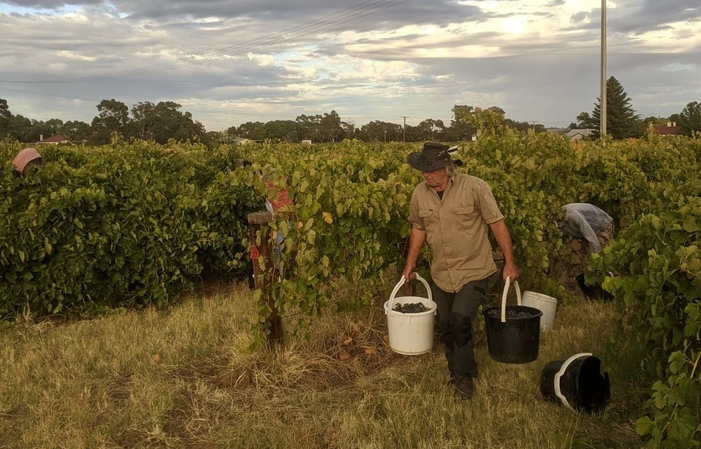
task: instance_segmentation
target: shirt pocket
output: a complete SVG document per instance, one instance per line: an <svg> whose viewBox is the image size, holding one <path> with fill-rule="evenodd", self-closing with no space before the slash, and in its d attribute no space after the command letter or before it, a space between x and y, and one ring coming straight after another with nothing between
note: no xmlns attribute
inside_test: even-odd
<svg viewBox="0 0 701 449"><path fill-rule="evenodd" d="M438 221L433 209L419 209L419 217L423 223L424 229L428 232L435 231L437 226Z"/></svg>
<svg viewBox="0 0 701 449"><path fill-rule="evenodd" d="M474 226L476 221L479 217L479 211L472 205L463 205L461 206L456 206L451 209L456 218L456 220L458 227L461 231L467 230Z"/></svg>

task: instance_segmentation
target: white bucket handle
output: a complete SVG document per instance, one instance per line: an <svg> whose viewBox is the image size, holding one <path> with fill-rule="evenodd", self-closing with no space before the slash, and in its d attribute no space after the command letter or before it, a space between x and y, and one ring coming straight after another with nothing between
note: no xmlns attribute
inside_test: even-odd
<svg viewBox="0 0 701 449"><path fill-rule="evenodd" d="M510 285L510 278L508 275L505 281L505 285L502 297L501 318L501 322L504 323L506 322L506 302ZM514 281L514 284L517 295L517 303L519 306L522 305L521 296L521 292L517 281Z"/></svg>
<svg viewBox="0 0 701 449"><path fill-rule="evenodd" d="M580 353L572 356L565 361L562 365L559 371L555 374L554 379L554 388L556 396L561 400L562 404L571 410L577 412L570 404L564 395L561 391L560 381L562 377L571 363L577 359L584 356L592 356L592 353Z"/></svg>
<svg viewBox="0 0 701 449"><path fill-rule="evenodd" d="M390 296L388 308L385 312L387 314L393 310L393 302L396 294L401 287L406 281L405 275L402 275L399 281L394 288ZM428 296L429 301L433 301L432 298L432 293L429 285L425 279L415 272L416 279L420 280L424 285L426 289Z"/></svg>

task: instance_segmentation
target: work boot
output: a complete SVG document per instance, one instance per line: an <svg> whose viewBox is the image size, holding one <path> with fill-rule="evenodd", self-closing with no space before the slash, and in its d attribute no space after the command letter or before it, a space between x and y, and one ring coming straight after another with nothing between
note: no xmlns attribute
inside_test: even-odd
<svg viewBox="0 0 701 449"><path fill-rule="evenodd" d="M455 388L455 396L464 399L471 399L474 394L474 383L472 377L467 376L459 378L456 378L452 386Z"/></svg>

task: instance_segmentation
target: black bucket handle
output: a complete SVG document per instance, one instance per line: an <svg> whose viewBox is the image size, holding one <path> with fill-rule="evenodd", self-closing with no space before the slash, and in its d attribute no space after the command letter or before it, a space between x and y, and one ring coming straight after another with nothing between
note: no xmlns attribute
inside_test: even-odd
<svg viewBox="0 0 701 449"><path fill-rule="evenodd" d="M510 285L510 276L506 276L505 285L502 297L501 316L501 322L504 323L506 322L506 303L509 289ZM517 281L515 279L514 285L517 295L517 305L522 306L521 296L521 292Z"/></svg>

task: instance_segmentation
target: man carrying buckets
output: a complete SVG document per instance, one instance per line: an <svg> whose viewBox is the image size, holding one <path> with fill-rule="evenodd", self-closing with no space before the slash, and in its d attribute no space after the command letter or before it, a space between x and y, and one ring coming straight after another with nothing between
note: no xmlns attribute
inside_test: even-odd
<svg viewBox="0 0 701 449"><path fill-rule="evenodd" d="M509 277L514 282L519 274L514 261L510 235L489 185L482 179L457 172L457 167L463 165L461 160L451 158L451 154L457 147L451 148L440 143L426 142L421 152L410 153L407 160L410 166L422 172L424 179L413 191L410 204L410 221L412 225L406 264L402 272L407 280L414 279L414 269L422 246L427 242L432 252L431 274L433 298L437 305L441 333L450 374L450 383L454 386L457 396L468 399L474 395L474 379L479 371L474 356L474 342L472 334L472 322L486 293L487 279L497 271L487 230L491 229L504 256L503 278Z"/></svg>

